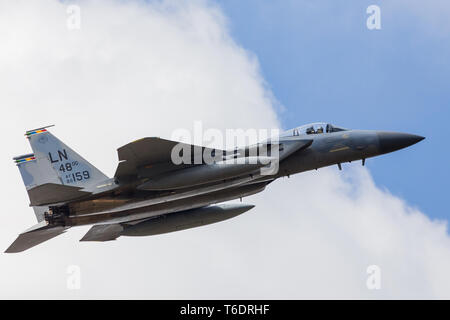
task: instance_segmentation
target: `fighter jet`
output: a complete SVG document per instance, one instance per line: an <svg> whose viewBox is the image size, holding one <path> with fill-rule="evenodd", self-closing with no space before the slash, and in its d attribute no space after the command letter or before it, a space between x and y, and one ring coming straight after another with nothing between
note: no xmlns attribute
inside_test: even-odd
<svg viewBox="0 0 450 320"><path fill-rule="evenodd" d="M351 130L325 123L313 123L288 130L256 144L230 150L220 150L153 137L145 138L126 144L118 149L119 162L114 177L110 178L53 135L46 127L27 131L25 135L31 146L33 153L13 158L20 172L38 223L19 235L5 252L12 253L21 252L59 235L74 226L93 225L80 241L110 241L122 236L149 236L203 226L235 217L253 208L253 205L238 203L222 203L230 200L243 198L263 191L267 185L279 178L336 164L342 170L341 163L362 160L363 166L366 159L398 150L413 145L425 138L417 135L393 132L361 130ZM185 161L174 161L174 155L181 156ZM194 161L199 154L202 161ZM205 161L205 155L209 155L209 161Z"/></svg>

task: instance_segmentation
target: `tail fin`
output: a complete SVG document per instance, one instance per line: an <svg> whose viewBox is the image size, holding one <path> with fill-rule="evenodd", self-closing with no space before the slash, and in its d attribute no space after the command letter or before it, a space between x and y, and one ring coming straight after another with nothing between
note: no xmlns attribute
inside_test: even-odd
<svg viewBox="0 0 450 320"><path fill-rule="evenodd" d="M35 187L48 183L59 184L60 182L57 176L54 171L51 167L48 162L44 161L37 162L34 154L26 154L28 155L18 156L13 159L18 167L24 183L26 188L28 192ZM44 206L33 206L34 211L38 222L44 221L44 212L48 211L48 207Z"/></svg>
<svg viewBox="0 0 450 320"><path fill-rule="evenodd" d="M71 200L79 198L89 194L95 190L95 186L109 178L101 172L79 155L55 137L45 128L41 128L35 130L27 131L26 135L29 140L34 153L13 158L18 166L37 218L39 222L43 220L43 213L48 210L47 204L57 203Z"/></svg>
<svg viewBox="0 0 450 320"><path fill-rule="evenodd" d="M45 179L50 181L52 177L56 178L53 172L47 170L48 175L47 178L44 178L46 172L44 167L39 169L35 158L33 153L27 155L21 156L14 158L17 165L21 174L23 181L27 190L31 189L35 184L39 184L46 183ZM44 212L48 211L49 208L45 206L41 207L34 206L33 208L38 222L44 221ZM58 179L54 179L54 182L58 183Z"/></svg>
<svg viewBox="0 0 450 320"><path fill-rule="evenodd" d="M42 162L47 162L57 177L60 184L88 189L99 183L108 179L108 177L65 144L53 135L45 128L39 129L31 130L26 132L27 139L28 138L36 160L39 165Z"/></svg>

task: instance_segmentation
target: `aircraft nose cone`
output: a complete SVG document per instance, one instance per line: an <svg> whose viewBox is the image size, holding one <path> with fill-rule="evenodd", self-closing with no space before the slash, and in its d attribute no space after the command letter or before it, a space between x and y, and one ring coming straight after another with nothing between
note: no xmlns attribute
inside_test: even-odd
<svg viewBox="0 0 450 320"><path fill-rule="evenodd" d="M387 153L395 151L404 148L408 147L421 141L426 138L420 136L411 134L395 132L377 132L378 137L379 139L379 143L380 153Z"/></svg>

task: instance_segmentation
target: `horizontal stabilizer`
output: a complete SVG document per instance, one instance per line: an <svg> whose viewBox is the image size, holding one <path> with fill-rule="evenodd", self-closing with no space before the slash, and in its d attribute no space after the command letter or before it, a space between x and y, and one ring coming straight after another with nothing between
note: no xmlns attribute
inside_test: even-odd
<svg viewBox="0 0 450 320"><path fill-rule="evenodd" d="M47 183L33 188L28 190L28 192L32 207L33 206L39 206L56 203L59 203L77 199L92 194L89 192L81 191L82 187L78 187L65 185L49 183Z"/></svg>
<svg viewBox="0 0 450 320"><path fill-rule="evenodd" d="M42 221L19 235L16 239L4 253L14 253L21 252L53 238L65 232L68 227L56 226L58 227L52 227L48 226L46 222Z"/></svg>
<svg viewBox="0 0 450 320"><path fill-rule="evenodd" d="M119 237L122 231L123 231L123 227L119 224L109 224L105 225L96 225L91 228L80 241L107 241L114 240L118 237Z"/></svg>

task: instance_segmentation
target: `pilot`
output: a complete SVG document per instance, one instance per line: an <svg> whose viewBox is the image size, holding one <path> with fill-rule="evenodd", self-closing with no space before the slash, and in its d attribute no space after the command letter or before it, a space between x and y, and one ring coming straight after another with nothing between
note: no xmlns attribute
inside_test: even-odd
<svg viewBox="0 0 450 320"><path fill-rule="evenodd" d="M306 129L306 134L315 134L316 133L313 127L312 126Z"/></svg>
<svg viewBox="0 0 450 320"><path fill-rule="evenodd" d="M322 133L324 132L323 127L319 127L316 132L317 134Z"/></svg>

